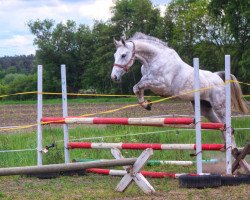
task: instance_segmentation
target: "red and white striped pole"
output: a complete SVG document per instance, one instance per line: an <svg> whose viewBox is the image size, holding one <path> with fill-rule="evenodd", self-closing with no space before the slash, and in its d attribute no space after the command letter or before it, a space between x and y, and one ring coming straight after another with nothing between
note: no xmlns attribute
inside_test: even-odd
<svg viewBox="0 0 250 200"><path fill-rule="evenodd" d="M81 148L88 149L112 149L110 148L125 149L144 150L144 149L151 148L154 150L196 150L196 144L162 144L152 143L154 144L146 143L101 143L81 142L71 142L69 143L68 144L68 148L71 149ZM217 151L224 150L224 144L202 144L202 150L213 151Z"/></svg>
<svg viewBox="0 0 250 200"><path fill-rule="evenodd" d="M146 177L155 178L174 178L174 179L178 178L182 175L187 175L187 173L174 173L160 172L142 171L141 170L141 174ZM128 173L127 171L123 170L104 169L99 168L88 168L90 169L86 169L86 172L99 174L106 175L119 176L123 176ZM188 175L197 176L197 174L196 174L190 174Z"/></svg>
<svg viewBox="0 0 250 200"><path fill-rule="evenodd" d="M192 118L104 118L92 117L94 118L86 117L80 117L74 116L76 117L43 117L41 121L45 124L106 124L127 125L148 126L156 126L177 125L190 125L190 128L195 126L194 125L194 119ZM212 129L219 130L224 129L224 124L222 123L201 122L201 128L204 129Z"/></svg>

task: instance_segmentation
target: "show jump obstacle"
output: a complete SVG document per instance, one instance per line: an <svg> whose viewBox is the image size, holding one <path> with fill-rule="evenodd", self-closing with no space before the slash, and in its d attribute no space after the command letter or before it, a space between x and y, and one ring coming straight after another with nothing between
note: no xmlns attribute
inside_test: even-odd
<svg viewBox="0 0 250 200"><path fill-rule="evenodd" d="M232 174L232 154L231 135L232 131L231 124L231 111L230 76L230 56L226 54L225 59L226 102L226 124L218 123L209 123L201 122L200 109L200 95L199 88L200 90L199 79L199 61L196 57L194 60L195 77L195 120L191 118L99 118L95 117L91 118L83 117L69 117L68 114L66 80L66 72L65 65L61 65L62 96L63 104L63 118L47 117L42 117L42 110L43 106L42 101L42 66L38 65L38 106L37 104L38 115L37 119L38 125L37 131L38 133L37 137L38 141L37 152L38 152L37 161L38 166L42 166L42 124L63 124L64 130L64 144L65 162L67 165L70 161L69 148L87 148L98 148L102 147L111 148L113 147L122 149L123 148L138 148L143 149L150 148L151 150L144 150L150 152L153 149L191 149L196 150L197 162L196 160L197 168L197 174L202 174L202 150L221 150L222 148L226 150L226 174ZM68 125L73 123L76 124L80 123L83 124L117 124L126 125L149 126L165 126L172 125L176 126L183 125L190 127L195 127L196 131L196 144L128 144L116 144L102 143L98 144L94 143L69 143L69 136ZM224 130L226 133L226 147L222 144L201 144L201 129L207 129ZM131 176L126 174L122 180L128 185L133 180L138 180L132 177L140 178L147 185L146 182L139 171L142 170L139 166L134 172L139 175ZM236 158L237 163L234 163L234 169L239 165L241 166L246 164L244 160L245 153L239 152ZM150 192L154 191L150 186L145 186ZM151 153L146 153L148 158ZM126 167L125 170L129 170Z"/></svg>

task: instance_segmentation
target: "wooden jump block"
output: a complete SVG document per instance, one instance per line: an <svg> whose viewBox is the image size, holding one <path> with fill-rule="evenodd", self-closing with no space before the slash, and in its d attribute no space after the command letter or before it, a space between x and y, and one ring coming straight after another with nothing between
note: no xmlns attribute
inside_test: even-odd
<svg viewBox="0 0 250 200"><path fill-rule="evenodd" d="M132 182L133 181L142 189L144 193L149 194L153 193L156 191L154 189L144 176L142 175L140 171L141 171L144 165L146 165L147 162L153 154L153 150L151 148L147 148L149 149L144 150L132 166L126 166L122 167L127 171L127 174L124 175L122 179L117 186L115 190L119 192L123 192ZM113 148L112 147L111 152L115 158L119 160L124 158L121 153L119 149L115 148Z"/></svg>
<svg viewBox="0 0 250 200"><path fill-rule="evenodd" d="M244 161L245 156L250 153L250 143L249 143L242 149L244 150L238 151L238 149L236 149L233 151L233 155L235 159L235 160L232 166L232 173L239 167L243 168L245 170L246 174L250 175L250 166L246 161L245 159Z"/></svg>

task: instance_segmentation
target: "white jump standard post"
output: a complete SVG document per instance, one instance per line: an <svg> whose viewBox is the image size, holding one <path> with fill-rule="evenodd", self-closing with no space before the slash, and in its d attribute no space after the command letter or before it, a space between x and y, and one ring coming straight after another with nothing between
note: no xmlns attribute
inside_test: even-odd
<svg viewBox="0 0 250 200"><path fill-rule="evenodd" d="M133 181L142 189L144 193L149 194L154 193L155 191L153 187L151 185L147 180L140 172L143 167L147 162L153 154L153 150L151 148L147 148L149 149L144 150L134 163L132 167L130 166L125 166L123 167L127 172L119 183L116 188L116 191L121 192L123 192L132 182ZM124 158L121 153L119 149L115 148L112 148L111 151L114 157L119 160Z"/></svg>
<svg viewBox="0 0 250 200"><path fill-rule="evenodd" d="M42 94L43 90L43 74L42 65L38 65L37 74L38 72L37 87L37 93L38 91L37 98L37 134L37 165L40 166L42 165L42 128L41 121L43 109L43 98Z"/></svg>
<svg viewBox="0 0 250 200"><path fill-rule="evenodd" d="M200 111L201 113L200 106L200 88L199 69L199 60L198 58L194 58L193 60L194 70L194 82L195 96L194 101L195 99L195 106L194 104L195 110L195 121L196 139L196 157L197 163L196 161L197 170L197 174L202 174L202 153L201 134L201 116Z"/></svg>
<svg viewBox="0 0 250 200"><path fill-rule="evenodd" d="M231 86L230 79L231 81L230 74L231 74L230 69L230 55L225 55L225 80L226 84L225 88L226 96L226 115L226 138L226 174L231 175L232 173L232 136L231 117Z"/></svg>
<svg viewBox="0 0 250 200"><path fill-rule="evenodd" d="M66 67L63 63L61 66L61 75L62 93L62 101L63 117L68 117L68 113L67 96L67 90L66 73ZM70 154L67 145L69 141L69 137L68 124L63 124L64 138L64 147L65 163L70 163Z"/></svg>

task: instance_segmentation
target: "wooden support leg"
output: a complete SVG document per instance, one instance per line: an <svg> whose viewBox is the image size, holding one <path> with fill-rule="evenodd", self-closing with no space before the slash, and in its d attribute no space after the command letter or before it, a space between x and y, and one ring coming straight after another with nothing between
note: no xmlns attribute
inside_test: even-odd
<svg viewBox="0 0 250 200"><path fill-rule="evenodd" d="M235 159L235 160L232 166L232 172L234 172L239 166L243 168L245 170L246 174L250 175L250 166L244 159L246 155L250 153L250 143L248 143L243 149L243 150L239 152L237 149L234 149L233 155Z"/></svg>
<svg viewBox="0 0 250 200"><path fill-rule="evenodd" d="M123 167L128 173L124 175L124 176L117 186L116 189L116 191L122 192L123 191L133 182L131 181L135 181L135 183L142 189L144 193L150 194L155 192L154 188L153 188L147 180L140 172L143 167L147 162L153 154L153 150L149 148L145 150L144 150L140 156L138 158L132 167L130 166L125 166ZM113 148L111 151L113 155L116 159L122 159L123 157L119 149Z"/></svg>

